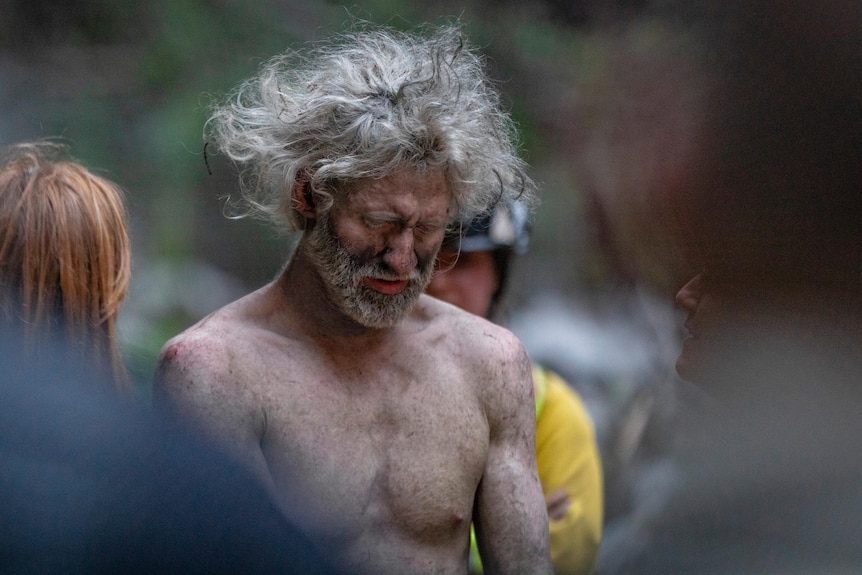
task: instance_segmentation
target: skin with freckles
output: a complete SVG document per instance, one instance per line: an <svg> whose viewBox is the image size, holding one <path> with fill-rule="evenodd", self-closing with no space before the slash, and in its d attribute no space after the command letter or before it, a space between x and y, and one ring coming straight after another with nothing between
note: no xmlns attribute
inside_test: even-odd
<svg viewBox="0 0 862 575"><path fill-rule="evenodd" d="M529 361L520 342L507 330L423 294L448 222L451 198L442 169L406 167L385 178L356 180L345 187L328 212L321 210L299 182L294 188L294 205L309 224L291 261L274 282L219 310L164 345L154 387L155 400L216 437L255 472L269 488L282 510L349 573L466 573L470 524L473 520L490 573L550 573L546 511L535 463L535 418Z"/></svg>

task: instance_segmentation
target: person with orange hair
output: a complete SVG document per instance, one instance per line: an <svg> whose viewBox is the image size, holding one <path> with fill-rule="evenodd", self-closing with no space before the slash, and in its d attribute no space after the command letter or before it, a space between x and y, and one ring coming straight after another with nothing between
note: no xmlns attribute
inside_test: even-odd
<svg viewBox="0 0 862 575"><path fill-rule="evenodd" d="M129 391L130 381L119 352L115 328L116 320L130 282L131 256L123 192L116 184L91 172L69 157L67 148L59 143L42 141L8 146L0 156L0 315L6 323L20 329L31 350L57 335L67 338L68 345L83 357L90 358L112 378L118 390Z"/></svg>
<svg viewBox="0 0 862 575"><path fill-rule="evenodd" d="M130 281L130 247L122 189L70 159L66 147L52 142L19 143L3 150L0 159L0 470L0 572L85 574L92 573L200 573L219 572L326 575L335 573L325 558L315 554L309 541L283 516L253 474L209 442L183 431L139 401L125 401L130 384L118 350L115 323Z"/></svg>

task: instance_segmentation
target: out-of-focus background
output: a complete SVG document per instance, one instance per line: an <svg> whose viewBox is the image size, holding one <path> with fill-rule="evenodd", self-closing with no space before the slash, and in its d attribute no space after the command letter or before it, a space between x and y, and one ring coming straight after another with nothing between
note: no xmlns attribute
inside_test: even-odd
<svg viewBox="0 0 862 575"><path fill-rule="evenodd" d="M541 185L542 203L536 214L530 253L519 261L510 301L513 312L529 305L582 307L612 313L611 317L592 318L602 325L630 319L633 294L667 303L678 278L653 274L649 294L637 294L636 278L643 275L613 232L606 203L593 180L578 167L602 150L588 145L600 132L598 108L622 96L608 88L611 76L627 71L614 70L614 54L624 44L640 44L646 52L659 43L661 31L638 24L643 2L636 0L512 1L474 0L417 2L378 0L350 6L324 0L261 0L251 3L234 0L3 0L0 29L0 144L43 137L61 137L80 160L126 188L135 258L133 286L120 323L129 363L138 378L147 378L155 354L165 339L230 299L273 278L285 256L288 242L260 223L225 218L223 197L236 191L236 170L210 154L205 163L202 129L210 102L256 71L262 61L280 51L339 31L356 18L403 28L460 17L471 40L486 52L490 71L520 127L523 151ZM613 179L618 171L609 158L600 177ZM640 351L629 347L619 355L633 362Z"/></svg>
<svg viewBox="0 0 862 575"><path fill-rule="evenodd" d="M202 131L210 102L256 71L262 61L282 50L338 32L357 19L403 28L460 19L470 40L487 54L489 70L520 127L523 152L541 189L542 202L535 214L530 251L515 264L505 319L535 358L560 371L583 396L595 421L608 481L608 524L645 506L639 497L658 497L662 490L635 485L634 476L651 486L639 462L654 462L669 442L681 383L674 378L672 366L678 349L680 319L672 307L672 296L689 273L662 236L646 229L662 222L638 217L637 193L668 158L685 152L674 126L688 123L685 92L673 79L679 68L664 69L663 52L685 43L685 36L673 36L649 16L645 0L427 0L375 0L349 5L323 0L1 0L0 15L0 145L47 137L61 138L81 161L126 189L134 256L132 287L118 326L127 362L141 395L146 397L157 354L164 341L222 305L276 276L291 244L262 223L225 217L225 197L236 192L237 170L219 157L205 155ZM614 530L606 531L607 548L613 549ZM649 127L649 146L637 138ZM653 468L659 476L668 471L659 464ZM674 113L659 109L672 101ZM669 125L650 125L654 117ZM668 82L653 81L667 73Z"/></svg>

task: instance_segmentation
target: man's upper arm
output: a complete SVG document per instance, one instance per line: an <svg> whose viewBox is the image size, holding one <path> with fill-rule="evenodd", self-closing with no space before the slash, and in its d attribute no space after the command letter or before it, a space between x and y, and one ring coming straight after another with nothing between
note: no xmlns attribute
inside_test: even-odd
<svg viewBox="0 0 862 575"><path fill-rule="evenodd" d="M201 431L255 471L267 482L268 476L260 447L260 438L263 431L261 411L253 406L243 381L239 380L235 370L231 369L229 355L215 350L194 340L184 340L180 338L167 343L161 351L153 383L153 401L156 407L166 409L179 418L192 429Z"/></svg>
<svg viewBox="0 0 862 575"><path fill-rule="evenodd" d="M486 468L477 493L475 522L478 542L484 568L489 573L551 573L547 512L536 469L535 454L535 409L530 364L522 345L510 332L504 330L496 336L500 339L495 346L499 351L490 357L496 358L487 367L487 378L483 387L486 391L485 401L490 430L490 443Z"/></svg>

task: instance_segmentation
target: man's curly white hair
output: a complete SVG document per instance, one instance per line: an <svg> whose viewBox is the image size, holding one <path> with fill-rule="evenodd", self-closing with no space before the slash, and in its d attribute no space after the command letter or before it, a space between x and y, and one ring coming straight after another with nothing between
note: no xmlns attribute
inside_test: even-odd
<svg viewBox="0 0 862 575"><path fill-rule="evenodd" d="M333 196L356 179L385 177L404 167L443 169L452 195L451 220L464 220L490 209L498 200L519 198L528 205L534 200L535 187L518 152L515 126L509 115L501 109L499 94L486 76L484 59L465 41L459 25L447 25L422 34L366 26L357 31L339 34L324 42L310 44L305 52L289 51L267 61L256 76L241 84L226 100L215 106L206 127L206 137L224 154L242 167L242 212L264 218L290 230L304 229L304 218L293 209L291 190L296 182L305 182L323 209L331 207Z"/></svg>

